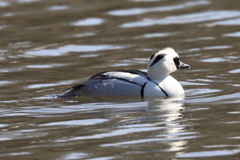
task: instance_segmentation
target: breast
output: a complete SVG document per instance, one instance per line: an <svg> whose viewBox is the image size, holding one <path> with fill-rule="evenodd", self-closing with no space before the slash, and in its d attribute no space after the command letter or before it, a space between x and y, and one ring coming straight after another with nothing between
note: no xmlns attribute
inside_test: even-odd
<svg viewBox="0 0 240 160"><path fill-rule="evenodd" d="M156 83L149 81L146 85L144 91L144 96L165 96L163 97L170 96L177 96L184 95L184 91L180 83L175 79L171 76L169 76L162 80L156 81L155 81Z"/></svg>
<svg viewBox="0 0 240 160"><path fill-rule="evenodd" d="M150 81L146 83L144 90L144 97L156 96L160 96L165 97L167 96L161 89L157 84L151 81Z"/></svg>
<svg viewBox="0 0 240 160"><path fill-rule="evenodd" d="M181 85L176 79L171 76L169 76L165 78L160 84L160 85L169 95L170 96L178 96L186 94L184 92L184 91L183 87Z"/></svg>

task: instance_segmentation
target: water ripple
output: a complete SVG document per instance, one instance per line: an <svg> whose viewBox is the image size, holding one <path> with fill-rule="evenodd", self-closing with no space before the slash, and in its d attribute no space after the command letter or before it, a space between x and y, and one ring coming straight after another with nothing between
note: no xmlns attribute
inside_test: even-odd
<svg viewBox="0 0 240 160"><path fill-rule="evenodd" d="M220 21L215 22L211 23L208 23L207 26L214 27L212 26L221 25L230 25L228 26L232 25L230 26L236 25L240 25L240 18L236 18L238 19L232 19Z"/></svg>
<svg viewBox="0 0 240 160"><path fill-rule="evenodd" d="M223 35L223 36L232 37L240 37L240 32L234 32L232 33L228 33Z"/></svg>
<svg viewBox="0 0 240 160"><path fill-rule="evenodd" d="M6 7L10 5L8 2L4 1L0 1L0 7Z"/></svg>
<svg viewBox="0 0 240 160"><path fill-rule="evenodd" d="M58 50L65 52L91 52L98 51L107 50L111 50L125 48L126 46L109 45L64 45L66 46L59 47Z"/></svg>
<svg viewBox="0 0 240 160"><path fill-rule="evenodd" d="M90 26L99 25L103 23L105 21L101 18L93 17L89 18L88 18L81 20L71 23L71 25L76 26Z"/></svg>
<svg viewBox="0 0 240 160"><path fill-rule="evenodd" d="M57 6L52 6L47 9L51 11L65 10L69 8L69 6L67 5L59 5Z"/></svg>
<svg viewBox="0 0 240 160"><path fill-rule="evenodd" d="M41 1L42 0L15 0L19 3L29 3Z"/></svg>
<svg viewBox="0 0 240 160"><path fill-rule="evenodd" d="M5 81L7 80L3 81L0 81L0 86L2 86L15 83L16 82L10 81ZM1 73L1 69L0 71Z"/></svg>
<svg viewBox="0 0 240 160"><path fill-rule="evenodd" d="M187 8L196 6L201 5L206 5L210 3L209 1L205 0L198 0L200 1L188 2L182 4L170 6L153 7L145 8L140 8L122 9L110 11L108 13L109 15L118 16L126 16L137 15L146 13L151 12L164 12L168 11L179 10L184 8L185 9Z"/></svg>
<svg viewBox="0 0 240 160"><path fill-rule="evenodd" d="M111 50L124 48L127 46L109 45L67 45L59 47L56 49L38 49L38 48L34 50L25 52L24 54L30 56L61 56L67 53L72 52L92 52L106 50Z"/></svg>
<svg viewBox="0 0 240 160"><path fill-rule="evenodd" d="M88 157L88 154L80 152L72 152L68 153L64 155L57 159L55 160L69 160L80 159Z"/></svg>
<svg viewBox="0 0 240 160"><path fill-rule="evenodd" d="M148 33L150 34L146 34L139 36L134 37L137 38L149 38L162 37L171 36L169 35L177 34L175 33Z"/></svg>
<svg viewBox="0 0 240 160"><path fill-rule="evenodd" d="M192 152L180 154L177 155L176 158L190 158L205 157L209 157L222 156L226 156L238 154L240 151L239 149L234 149L236 150L222 150L206 151Z"/></svg>
<svg viewBox="0 0 240 160"><path fill-rule="evenodd" d="M200 22L216 20L222 19L231 18L235 17L240 16L240 11L235 11L222 10L218 11L210 11L206 12L194 13L176 16L169 16L165 18L159 19L149 19L151 18L140 20L140 21L125 23L119 26L124 28L127 27L143 27L155 25L160 25L179 24L185 24L189 23Z"/></svg>
<svg viewBox="0 0 240 160"><path fill-rule="evenodd" d="M183 136L185 137L181 137L165 138L157 138L145 139L135 140L123 142L108 144L103 144L100 146L105 147L115 146L124 145L129 145L142 143L157 142L175 141L178 141L185 140L198 138L203 136Z"/></svg>
<svg viewBox="0 0 240 160"><path fill-rule="evenodd" d="M240 73L240 69L235 69L230 71L228 72L230 73Z"/></svg>
<svg viewBox="0 0 240 160"><path fill-rule="evenodd" d="M221 62L228 61L230 60L226 59L220 57L217 57L213 58L209 58L200 60L198 61L207 62L212 62L210 63L215 62L213 63Z"/></svg>
<svg viewBox="0 0 240 160"><path fill-rule="evenodd" d="M50 87L62 85L67 84L71 84L76 81L72 80L68 80L70 81L63 81L55 83L47 84L32 84L27 86L26 88L29 89L39 88Z"/></svg>
<svg viewBox="0 0 240 160"><path fill-rule="evenodd" d="M143 128L133 128L121 129L117 129L111 132L107 133L102 133L89 136L80 136L68 139L58 140L55 142L61 142L72 141L79 140L94 139L98 139L110 137L126 135L126 134L140 132L145 132L150 131L157 130L165 128L166 127L147 127Z"/></svg>
<svg viewBox="0 0 240 160"><path fill-rule="evenodd" d="M208 103L212 102L216 104L235 103L239 103L239 99L238 101L240 94L240 93L231 93L233 94L223 95L212 97L201 98L191 99L185 100L186 102L193 103ZM228 101L231 99L231 102ZM233 100L236 99L236 101Z"/></svg>
<svg viewBox="0 0 240 160"><path fill-rule="evenodd" d="M109 120L106 119L88 119L84 120L72 120L68 121L54 122L44 124L38 125L41 126L49 126L64 125L69 125L67 126L76 125L92 125L105 122Z"/></svg>

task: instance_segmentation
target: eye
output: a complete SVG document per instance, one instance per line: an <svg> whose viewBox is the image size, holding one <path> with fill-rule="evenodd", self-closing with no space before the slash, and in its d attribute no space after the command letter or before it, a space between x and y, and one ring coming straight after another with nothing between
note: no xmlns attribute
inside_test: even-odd
<svg viewBox="0 0 240 160"><path fill-rule="evenodd" d="M178 57L175 57L173 60L177 69L178 69L180 62Z"/></svg>
<svg viewBox="0 0 240 160"><path fill-rule="evenodd" d="M150 66L152 66L165 56L167 54L160 54L156 56L154 60Z"/></svg>

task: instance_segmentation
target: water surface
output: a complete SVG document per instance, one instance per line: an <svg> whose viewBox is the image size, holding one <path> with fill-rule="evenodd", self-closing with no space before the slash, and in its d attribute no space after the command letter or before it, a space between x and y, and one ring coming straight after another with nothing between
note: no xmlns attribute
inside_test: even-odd
<svg viewBox="0 0 240 160"><path fill-rule="evenodd" d="M199 0L195 1L187 0L176 1L156 0L90 1L73 1L11 0L1 0L0 5L0 34L0 88L1 92L0 103L0 144L0 159L51 159L62 160L79 159L98 160L121 159L171 159L175 160L198 159L239 159L240 153L239 139L240 111L239 57L240 9L236 2L231 2L220 0ZM181 61L191 65L191 69L179 71L172 74L184 87L186 94L185 98L165 98L157 97L141 99L137 97L113 98L101 98L55 99L49 95L59 94L68 87L79 83L91 76L102 71L125 69L139 69L145 71L150 56L166 46L172 47L179 53Z"/></svg>

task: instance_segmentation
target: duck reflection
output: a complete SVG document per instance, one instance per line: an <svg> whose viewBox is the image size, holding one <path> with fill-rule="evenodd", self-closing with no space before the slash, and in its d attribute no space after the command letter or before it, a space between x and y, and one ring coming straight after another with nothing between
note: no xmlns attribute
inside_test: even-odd
<svg viewBox="0 0 240 160"><path fill-rule="evenodd" d="M97 106L104 111L102 118L108 119L107 123L98 124L94 127L100 132L93 134L89 134L81 135L65 139L57 140L57 142L64 142L75 141L75 143L82 142L80 143L91 141L95 139L101 139L101 144L98 144L102 147L132 147L132 145L148 146L151 145L152 150L160 151L156 148L162 147L164 151L179 151L185 149L184 145L186 145L188 139L193 139L198 137L196 132L190 132L185 128L190 126L189 125L186 118L182 115L185 108L183 103L184 97L176 97L172 98L166 98L162 99L156 98L150 98L140 102L121 103L125 100L115 100L115 105L107 103L102 103ZM89 132L92 133L92 130ZM98 127L102 126L102 128Z"/></svg>

